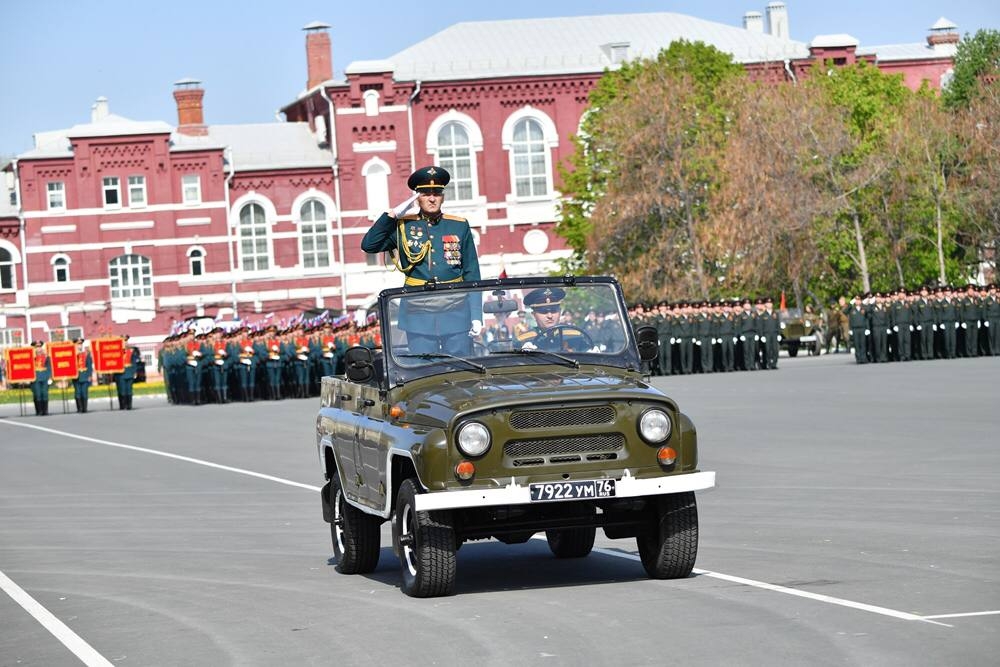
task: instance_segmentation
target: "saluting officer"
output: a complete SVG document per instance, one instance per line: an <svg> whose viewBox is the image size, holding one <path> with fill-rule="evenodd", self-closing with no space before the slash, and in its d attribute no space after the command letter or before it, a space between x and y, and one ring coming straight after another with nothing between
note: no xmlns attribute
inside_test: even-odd
<svg viewBox="0 0 1000 667"><path fill-rule="evenodd" d="M481 276L477 253L470 227L464 218L443 214L444 190L450 181L450 174L438 165L419 169L409 176L407 185L415 194L392 211L383 213L363 237L361 247L366 253L393 252L395 265L405 276L405 286L419 286L431 281L442 283L479 280ZM478 335L482 325L481 304L474 303L474 294L450 307L420 309L420 304L410 300L404 301L400 308L399 327L407 332L409 350L414 353L442 352L459 355L467 354L471 349L471 336ZM415 214L407 214L415 201L418 209Z"/></svg>

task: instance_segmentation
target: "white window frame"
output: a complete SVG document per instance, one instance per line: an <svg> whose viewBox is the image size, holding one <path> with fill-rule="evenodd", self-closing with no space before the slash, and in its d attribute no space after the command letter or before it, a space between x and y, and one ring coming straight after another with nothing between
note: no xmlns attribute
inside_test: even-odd
<svg viewBox="0 0 1000 667"><path fill-rule="evenodd" d="M206 263L207 253L203 246L193 246L188 249L186 254L189 260L189 274L193 277L200 277L206 275ZM200 263L200 273L195 273L195 263Z"/></svg>
<svg viewBox="0 0 1000 667"><path fill-rule="evenodd" d="M427 152L432 156L434 164L447 168L442 162L441 155L442 148L439 144L439 133L450 123L457 123L464 128L469 138L470 157L471 196L467 199L459 199L453 195L455 190L451 184L446 189L448 202L463 204L477 203L479 199L478 164L477 154L483 150L483 135L478 125L472 117L452 109L434 119L428 129L426 141L427 145ZM452 180L456 180L456 173L451 173Z"/></svg>
<svg viewBox="0 0 1000 667"><path fill-rule="evenodd" d="M71 280L70 267L72 259L67 255L59 253L53 256L51 260L51 264L53 271L53 281L57 283L69 283ZM61 269L65 271L65 279L60 281L59 274Z"/></svg>
<svg viewBox="0 0 1000 667"><path fill-rule="evenodd" d="M129 207L134 208L142 208L146 206L148 202L147 197L146 180L144 175L132 175L127 177L127 186L129 198ZM141 193L140 197L138 200L133 196L137 192ZM138 179L136 183L133 183L133 179Z"/></svg>
<svg viewBox="0 0 1000 667"><path fill-rule="evenodd" d="M104 209L118 209L122 207L122 197L120 177L116 176L104 176L102 179L102 200ZM108 203L108 196L111 191L115 193L116 203Z"/></svg>
<svg viewBox="0 0 1000 667"><path fill-rule="evenodd" d="M181 176L182 203L188 205L193 205L202 203L201 178L199 174L186 174ZM189 191L195 193L189 197Z"/></svg>
<svg viewBox="0 0 1000 667"><path fill-rule="evenodd" d="M66 198L65 183L62 181L49 181L47 184L47 209L50 211L66 211ZM61 203L54 203L54 195L58 194L58 198ZM53 186L59 186L54 189Z"/></svg>
<svg viewBox="0 0 1000 667"><path fill-rule="evenodd" d="M271 238L271 228L276 217L276 210L270 201L254 193L249 193L236 201L232 208L231 224L235 231L239 269L245 273L257 274L268 271L274 266L273 248ZM263 220L259 224L263 226L264 240L266 248L265 266L258 266L259 259L258 255L249 256L243 252L244 228L242 220L242 213L245 207L256 204L263 210ZM253 259L254 263L253 268L247 268L247 258ZM257 240L256 234L250 237L250 241Z"/></svg>
<svg viewBox="0 0 1000 667"><path fill-rule="evenodd" d="M364 164L361 173L365 181L367 210L369 220L376 220L383 212L388 210L390 205L389 196L389 177L392 172L390 165L378 157L373 157Z"/></svg>
<svg viewBox="0 0 1000 667"><path fill-rule="evenodd" d="M0 249L9 254L9 259L0 259L0 267L5 267L9 270L10 282L10 286L4 286L0 280L0 292L13 292L17 290L17 267L21 261L20 255L15 246L4 240L0 240Z"/></svg>
<svg viewBox="0 0 1000 667"><path fill-rule="evenodd" d="M333 263L331 220L330 210L328 204L320 198L315 196L308 196L300 202L296 202L296 220L299 231L299 255L301 268L305 271L327 271L332 267ZM306 208L318 206L323 207L323 217L318 220L305 220L303 214ZM315 240L322 240L326 247L322 250L314 248L308 252L305 247L306 237L311 237ZM311 254L316 261L313 266L307 266L307 258ZM317 262L325 256L326 263L321 265ZM306 231L307 227L312 227L312 231L308 235Z"/></svg>
<svg viewBox="0 0 1000 667"><path fill-rule="evenodd" d="M0 348L13 347L19 347L27 344L23 329L19 328L7 328L3 329L0 329Z"/></svg>
<svg viewBox="0 0 1000 667"><path fill-rule="evenodd" d="M509 195L509 199L520 201L528 201L549 200L556 196L554 184L552 151L558 147L559 142L558 133L554 122L544 111L530 106L526 106L511 114L506 120L501 131L501 140L503 149L507 151L511 190ZM533 120L541 126L545 148L545 163L546 193L541 195L517 196L517 180L518 176L515 165L514 142L514 132L516 125L525 120Z"/></svg>
<svg viewBox="0 0 1000 667"><path fill-rule="evenodd" d="M152 289L152 264L149 258L141 255L133 254L123 254L111 259L108 265L109 289L112 301L129 301L149 299L153 296ZM118 280L118 285L114 285L116 276Z"/></svg>
<svg viewBox="0 0 1000 667"><path fill-rule="evenodd" d="M48 337L50 342L72 342L79 338L83 338L83 328L79 326L67 326L63 327L57 327L49 330Z"/></svg>

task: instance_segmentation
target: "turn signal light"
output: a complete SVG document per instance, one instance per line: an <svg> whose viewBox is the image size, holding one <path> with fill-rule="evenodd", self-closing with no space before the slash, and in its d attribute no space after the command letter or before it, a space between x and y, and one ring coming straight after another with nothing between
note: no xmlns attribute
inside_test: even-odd
<svg viewBox="0 0 1000 667"><path fill-rule="evenodd" d="M665 446L659 448L657 452L657 459L660 464L666 466L672 465L675 463L677 456L677 452L671 447Z"/></svg>
<svg viewBox="0 0 1000 667"><path fill-rule="evenodd" d="M389 413L390 417L397 420L402 418L405 414L405 412L399 405L395 405L390 408Z"/></svg>
<svg viewBox="0 0 1000 667"><path fill-rule="evenodd" d="M461 480L469 480L475 475L475 467L473 463L469 461L463 460L456 465L455 472L456 477Z"/></svg>

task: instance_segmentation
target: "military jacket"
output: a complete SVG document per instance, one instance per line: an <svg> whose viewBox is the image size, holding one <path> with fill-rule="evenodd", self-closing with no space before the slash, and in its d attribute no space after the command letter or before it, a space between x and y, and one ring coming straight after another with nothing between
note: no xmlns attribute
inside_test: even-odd
<svg viewBox="0 0 1000 667"><path fill-rule="evenodd" d="M375 253L391 250L397 251L401 270L407 275L406 284L422 284L432 279L443 282L471 281L480 279L480 268L472 234L468 222L463 218L443 214L436 222L419 216L404 216L396 220L384 212L364 236L361 243L362 250L368 253Z"/></svg>
<svg viewBox="0 0 1000 667"><path fill-rule="evenodd" d="M848 317L849 325L850 328L856 330L869 328L868 323L868 317L864 308L859 308L852 305L848 307L845 311Z"/></svg>

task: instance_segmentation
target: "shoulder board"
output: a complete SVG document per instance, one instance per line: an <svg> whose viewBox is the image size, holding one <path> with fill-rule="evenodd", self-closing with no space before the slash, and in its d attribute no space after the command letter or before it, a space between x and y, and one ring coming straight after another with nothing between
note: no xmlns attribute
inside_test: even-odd
<svg viewBox="0 0 1000 667"><path fill-rule="evenodd" d="M538 336L536 330L530 330L525 332L517 334L515 337L520 342L530 340Z"/></svg>
<svg viewBox="0 0 1000 667"><path fill-rule="evenodd" d="M568 329L563 329L562 334L565 337L580 337L584 333L577 329L567 328Z"/></svg>
<svg viewBox="0 0 1000 667"><path fill-rule="evenodd" d="M442 214L442 219L446 219L448 220L467 223L467 219L462 217L448 214Z"/></svg>

